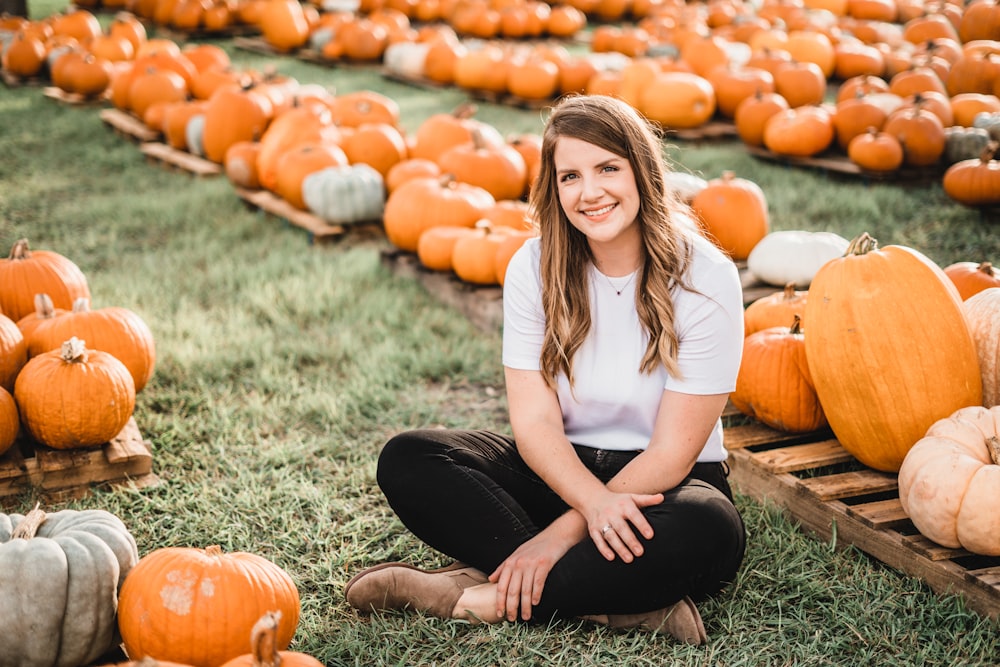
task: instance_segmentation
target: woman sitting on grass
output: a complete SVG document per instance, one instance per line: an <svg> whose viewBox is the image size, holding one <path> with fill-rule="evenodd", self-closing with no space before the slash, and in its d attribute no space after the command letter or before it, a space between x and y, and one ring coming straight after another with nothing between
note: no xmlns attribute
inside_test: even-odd
<svg viewBox="0 0 1000 667"><path fill-rule="evenodd" d="M575 96L558 103L545 125L540 175L529 202L541 236L526 243L510 262L504 284L503 364L513 437L474 430L416 430L391 438L380 455L377 480L391 507L414 535L458 562L440 570L424 571L403 563L383 563L357 574L344 590L349 604L363 612L402 609L482 623L513 621L547 623L554 618L585 618L619 628L644 627L696 645L708 640L695 602L715 594L735 577L744 555L745 530L728 485L720 415L735 384L742 351L743 312L741 288L735 264L697 231L689 211L666 187L660 136L630 105L607 96Z"/></svg>

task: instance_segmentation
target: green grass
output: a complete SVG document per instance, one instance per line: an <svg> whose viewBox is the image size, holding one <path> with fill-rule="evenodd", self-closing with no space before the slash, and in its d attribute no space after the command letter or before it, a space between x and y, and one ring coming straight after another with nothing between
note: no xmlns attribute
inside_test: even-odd
<svg viewBox="0 0 1000 667"><path fill-rule="evenodd" d="M0 91L0 250L27 236L33 248L57 250L77 263L90 280L94 306L127 306L147 320L156 337L158 358L154 378L138 398L136 421L154 451L154 470L163 482L149 489L105 491L54 507L101 507L121 516L135 536L142 555L163 546L209 546L259 553L287 569L301 591L303 614L292 647L331 665L993 665L1000 654L1000 626L966 609L958 598L935 595L923 583L876 562L852 547L839 548L804 534L779 510L739 496L750 536L745 564L735 585L701 607L712 642L704 648L683 647L663 638L567 622L534 628L512 625L484 627L397 613L361 619L343 602L342 587L359 568L390 558L437 565L443 557L418 543L395 519L374 483L375 457L384 440L401 429L435 424L505 429L499 332L482 332L413 281L395 274L379 260L385 240L351 235L331 244L309 245L306 233L243 205L223 178L194 178L147 163L136 148L102 124L95 109L65 107L44 98L36 87ZM872 183L757 161L735 143L677 144L671 154L684 167L713 178L727 168L760 184L768 196L774 229L828 229L849 237L866 230L882 242L911 245L942 265L959 260L1000 260L1000 236L993 220L949 201L937 184ZM321 82L340 91L375 88L399 101L409 132L430 114L452 108L464 98L458 91L427 92L381 79L373 70L323 67L232 50L238 64L259 67L270 62L304 82ZM541 113L482 104L478 116L506 132L540 131ZM28 494L11 511L26 511L35 500Z"/></svg>

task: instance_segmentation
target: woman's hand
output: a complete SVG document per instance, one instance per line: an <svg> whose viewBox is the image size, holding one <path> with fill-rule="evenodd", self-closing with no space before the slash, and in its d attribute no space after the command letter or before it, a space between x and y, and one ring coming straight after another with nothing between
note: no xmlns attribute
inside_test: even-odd
<svg viewBox="0 0 1000 667"><path fill-rule="evenodd" d="M540 533L520 546L490 575L489 580L497 584L496 601L496 609L499 617L512 621L517 620L519 609L523 620L530 620L533 606L539 604L547 576L555 564L569 549L572 543L555 535L549 530Z"/></svg>
<svg viewBox="0 0 1000 667"><path fill-rule="evenodd" d="M629 563L643 554L643 547L636 535L635 531L648 540L653 537L653 530L640 509L662 503L664 499L663 494L641 494L617 493L609 491L587 509L588 533L601 554L611 562L617 555L624 563Z"/></svg>

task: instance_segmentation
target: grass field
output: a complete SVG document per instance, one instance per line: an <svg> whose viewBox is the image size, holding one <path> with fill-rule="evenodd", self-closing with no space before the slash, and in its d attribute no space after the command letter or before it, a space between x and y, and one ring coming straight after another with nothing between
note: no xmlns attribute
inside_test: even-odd
<svg viewBox="0 0 1000 667"><path fill-rule="evenodd" d="M343 602L342 587L359 568L393 558L434 566L443 558L420 544L396 521L373 481L376 453L389 435L408 427L436 425L506 429L498 331L483 332L410 279L396 275L379 260L384 238L350 234L332 244L310 245L306 233L243 205L224 178L195 178L146 162L136 147L104 126L94 108L72 108L44 98L37 87L0 89L0 249L25 236L33 248L57 250L78 264L90 280L94 307L123 306L140 313L155 333L158 358L155 376L139 396L135 414L140 430L152 445L159 485L143 490L102 491L57 507L103 507L124 519L144 554L160 547L221 545L225 551L250 551L269 558L290 572L302 595L302 618L291 648L313 655L328 665L996 665L1000 654L1000 626L850 547L810 538L776 508L739 496L749 531L748 554L738 581L701 609L712 641L697 649L641 633L617 633L581 623L480 627L410 615L359 617ZM873 182L757 161L736 142L674 143L670 151L678 166L712 178L729 169L760 184L768 197L774 229L831 230L849 238L865 230L885 244L908 244L942 265L961 260L1000 262L996 220L949 201L937 183ZM383 79L374 68L328 68L236 50L221 41L241 67L277 66L279 71L341 91L375 89L398 100L408 132L433 113L451 109L465 98L458 90L427 91ZM477 116L507 133L541 130L542 113L482 103ZM62 7L53 1L30 3L35 16ZM28 494L8 511L25 512L36 500Z"/></svg>

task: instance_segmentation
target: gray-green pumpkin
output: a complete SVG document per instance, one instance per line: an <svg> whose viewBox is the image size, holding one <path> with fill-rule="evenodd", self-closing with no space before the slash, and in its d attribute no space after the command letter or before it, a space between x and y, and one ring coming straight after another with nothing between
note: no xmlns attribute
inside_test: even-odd
<svg viewBox="0 0 1000 667"><path fill-rule="evenodd" d="M953 164L962 160L978 158L992 139L985 128L952 126L945 129L945 149L943 158L946 164Z"/></svg>
<svg viewBox="0 0 1000 667"><path fill-rule="evenodd" d="M139 560L136 542L120 519L105 510L63 510L48 514L37 508L26 514L0 514L0 624L6 631L0 646L0 667L76 667L90 663L114 648L118 641L117 618L118 592L125 576Z"/></svg>
<svg viewBox="0 0 1000 667"><path fill-rule="evenodd" d="M384 211L386 194L384 179L376 169L364 163L358 163L353 165L328 167L309 174L303 179L302 188L303 199L309 211L328 222L338 224L374 221L381 220Z"/></svg>

